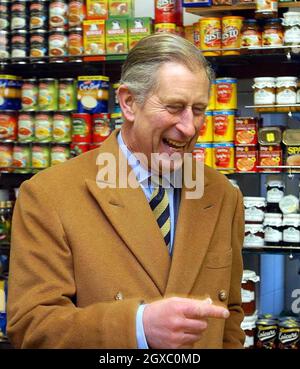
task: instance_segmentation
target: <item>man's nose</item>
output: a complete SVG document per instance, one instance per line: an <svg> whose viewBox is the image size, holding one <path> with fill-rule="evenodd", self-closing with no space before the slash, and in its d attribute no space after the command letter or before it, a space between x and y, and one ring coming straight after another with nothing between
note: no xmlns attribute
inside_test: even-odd
<svg viewBox="0 0 300 369"><path fill-rule="evenodd" d="M180 121L177 125L177 129L184 134L185 137L189 137L190 138L194 136L196 130L194 120L194 115L192 110L189 106L188 108L184 109L180 117Z"/></svg>

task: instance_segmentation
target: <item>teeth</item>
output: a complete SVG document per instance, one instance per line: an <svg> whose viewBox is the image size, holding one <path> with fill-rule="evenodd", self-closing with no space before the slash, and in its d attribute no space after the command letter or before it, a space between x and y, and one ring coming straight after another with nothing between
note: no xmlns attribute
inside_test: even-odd
<svg viewBox="0 0 300 369"><path fill-rule="evenodd" d="M166 141L172 145L177 147L180 148L185 146L185 143L182 143L168 139L165 139Z"/></svg>

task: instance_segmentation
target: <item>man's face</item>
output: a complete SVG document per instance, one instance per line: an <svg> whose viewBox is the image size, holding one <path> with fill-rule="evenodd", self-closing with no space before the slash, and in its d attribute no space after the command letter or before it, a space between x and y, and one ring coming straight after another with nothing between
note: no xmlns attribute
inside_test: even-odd
<svg viewBox="0 0 300 369"><path fill-rule="evenodd" d="M157 74L158 81L158 85L154 92L150 94L143 105L133 103L134 116L134 120L126 129L122 130L125 142L131 151L145 154L150 165L152 153L164 154L164 159L161 161L160 168L169 168L174 171L174 163L170 161L170 156L175 153L183 158L184 153L190 153L193 149L199 133L199 130L204 121L205 111L208 103L209 95L209 82L205 71L200 69L196 72L192 72L183 65L175 63L166 63L159 70Z"/></svg>

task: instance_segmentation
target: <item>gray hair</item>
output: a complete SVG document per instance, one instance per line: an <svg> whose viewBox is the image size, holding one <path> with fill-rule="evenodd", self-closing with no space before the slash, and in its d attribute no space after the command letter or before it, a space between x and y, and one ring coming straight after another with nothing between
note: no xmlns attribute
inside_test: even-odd
<svg viewBox="0 0 300 369"><path fill-rule="evenodd" d="M150 92L154 91L158 83L156 74L159 69L164 63L171 62L179 63L183 65L193 72L200 69L204 69L210 82L214 79L214 74L208 62L205 58L200 50L187 40L179 36L168 33L156 33L142 39L129 53L122 67L120 83L125 84L134 96L139 104L143 104Z"/></svg>

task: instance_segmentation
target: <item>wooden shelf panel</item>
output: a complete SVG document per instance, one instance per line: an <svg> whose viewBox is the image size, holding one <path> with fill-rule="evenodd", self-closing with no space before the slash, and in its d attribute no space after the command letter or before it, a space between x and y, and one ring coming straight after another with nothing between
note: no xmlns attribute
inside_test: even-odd
<svg viewBox="0 0 300 369"><path fill-rule="evenodd" d="M245 11L254 11L256 6L254 2L249 4L245 4L229 5L220 6L202 7L187 7L185 8L187 13L190 13L201 16L204 15L215 15L218 13L234 12ZM281 8L287 8L291 7L298 8L300 7L300 2L281 2L283 3L278 3L278 7Z"/></svg>

